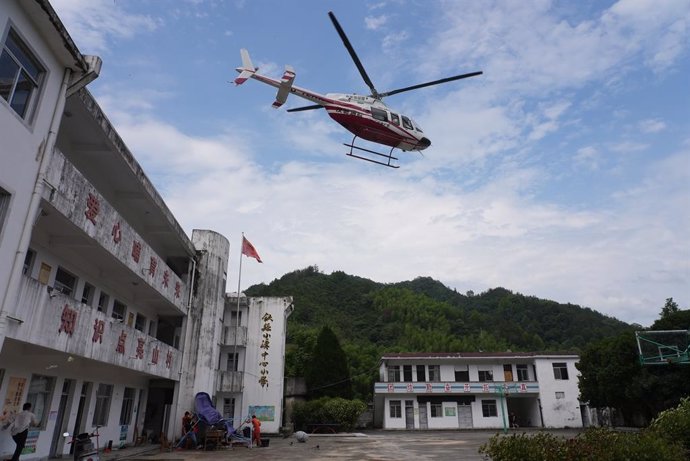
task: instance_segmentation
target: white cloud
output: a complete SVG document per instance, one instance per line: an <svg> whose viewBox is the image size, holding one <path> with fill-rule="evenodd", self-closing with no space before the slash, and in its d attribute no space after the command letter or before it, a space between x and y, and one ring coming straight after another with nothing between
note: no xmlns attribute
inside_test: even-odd
<svg viewBox="0 0 690 461"><path fill-rule="evenodd" d="M110 0L52 0L52 4L81 52L87 54L97 54L103 52L109 47L108 43L111 38L120 39L131 39L139 32L148 32L154 30L162 24L161 19L146 15L132 14L127 12L119 6L117 2Z"/></svg>
<svg viewBox="0 0 690 461"><path fill-rule="evenodd" d="M638 127L643 133L657 133L662 131L666 129L666 124L662 120L656 119L647 119L639 122Z"/></svg>
<svg viewBox="0 0 690 461"><path fill-rule="evenodd" d="M367 29L372 30L376 30L387 23L388 19L387 15L382 15L378 16L369 16L365 17L365 25Z"/></svg>

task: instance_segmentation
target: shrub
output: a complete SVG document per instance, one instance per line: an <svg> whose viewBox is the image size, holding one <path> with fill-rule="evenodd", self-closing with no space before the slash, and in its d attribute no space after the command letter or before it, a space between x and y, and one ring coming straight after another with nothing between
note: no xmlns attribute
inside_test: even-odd
<svg viewBox="0 0 690 461"><path fill-rule="evenodd" d="M650 425L649 430L657 436L665 439L669 441L676 441L683 444L686 451L690 454L690 397L681 399L679 406L660 412Z"/></svg>
<svg viewBox="0 0 690 461"><path fill-rule="evenodd" d="M348 400L341 398L332 398L324 397L319 399L301 403L296 403L293 408L292 419L296 430L306 430L307 424L330 423L337 423L345 430L352 430L355 426L359 417L366 409L366 404L358 400Z"/></svg>
<svg viewBox="0 0 690 461"><path fill-rule="evenodd" d="M634 432L618 432L601 428L591 428L571 439L566 439L546 433L538 433L532 436L525 434L518 434L510 436L494 436L485 444L481 446L479 451L494 461L587 461L591 460L604 461L684 461L684 450L680 445L660 437L652 431Z"/></svg>

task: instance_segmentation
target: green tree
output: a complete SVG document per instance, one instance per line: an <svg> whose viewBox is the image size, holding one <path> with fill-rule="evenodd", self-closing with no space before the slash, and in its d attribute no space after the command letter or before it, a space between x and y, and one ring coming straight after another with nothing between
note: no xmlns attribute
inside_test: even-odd
<svg viewBox="0 0 690 461"><path fill-rule="evenodd" d="M309 399L324 397L341 397L345 399L352 399L353 393L347 358L336 335L328 326L324 326L319 333L312 354L312 359L306 369L305 377Z"/></svg>
<svg viewBox="0 0 690 461"><path fill-rule="evenodd" d="M673 301L673 300L672 296L671 298L667 298L664 307L662 308L660 316L662 319L667 317L679 311L679 308L677 303Z"/></svg>

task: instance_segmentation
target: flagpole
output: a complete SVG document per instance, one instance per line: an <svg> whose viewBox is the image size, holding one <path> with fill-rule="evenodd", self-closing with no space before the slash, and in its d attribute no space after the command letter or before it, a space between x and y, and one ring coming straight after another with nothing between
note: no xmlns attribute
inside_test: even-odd
<svg viewBox="0 0 690 461"><path fill-rule="evenodd" d="M241 294L240 290L241 284L241 276L243 250L244 234L242 231L242 242L240 245L240 258L238 277L237 302L236 309L236 317L235 334L233 354L234 369L233 371L233 381L232 379L233 389L238 376L237 373L239 370L238 363L237 348L238 336L240 320L240 298ZM240 412L240 418L241 416L241 410Z"/></svg>

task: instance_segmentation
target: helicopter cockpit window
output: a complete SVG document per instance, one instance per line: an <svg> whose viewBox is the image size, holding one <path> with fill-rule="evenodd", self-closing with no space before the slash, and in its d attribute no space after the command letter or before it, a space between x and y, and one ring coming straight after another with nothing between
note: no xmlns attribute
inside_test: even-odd
<svg viewBox="0 0 690 461"><path fill-rule="evenodd" d="M392 123L399 126L400 124L400 120L398 115L394 113L391 113L391 119Z"/></svg>
<svg viewBox="0 0 690 461"><path fill-rule="evenodd" d="M388 121L387 112L384 110L379 109L375 108L371 108L372 117L377 120L384 121Z"/></svg>
<svg viewBox="0 0 690 461"><path fill-rule="evenodd" d="M419 125L415 123L415 128L418 132L423 133L423 131L421 127Z"/></svg>
<svg viewBox="0 0 690 461"><path fill-rule="evenodd" d="M402 117L403 126L407 129L411 129L410 130L414 129L414 128L411 122L407 117L403 116Z"/></svg>

